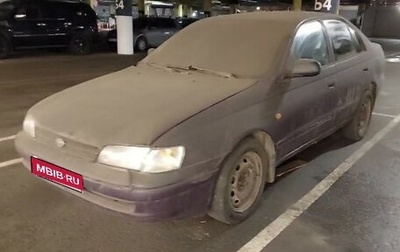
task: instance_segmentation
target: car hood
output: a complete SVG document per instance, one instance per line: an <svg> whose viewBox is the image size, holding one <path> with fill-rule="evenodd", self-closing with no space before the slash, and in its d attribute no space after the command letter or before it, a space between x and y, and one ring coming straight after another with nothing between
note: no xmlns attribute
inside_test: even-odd
<svg viewBox="0 0 400 252"><path fill-rule="evenodd" d="M186 119L224 99L233 95L245 89L253 84L256 80L246 79L225 78L201 73L184 73L172 72L147 66L133 67L89 81L65 90L49 97L35 105L28 113L35 121L37 129L46 130L69 139L99 147L111 144L134 145L149 145L158 137Z"/></svg>

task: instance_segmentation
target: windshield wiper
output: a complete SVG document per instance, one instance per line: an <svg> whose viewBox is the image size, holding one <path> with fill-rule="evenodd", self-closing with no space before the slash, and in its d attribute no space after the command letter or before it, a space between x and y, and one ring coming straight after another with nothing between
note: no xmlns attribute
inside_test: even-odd
<svg viewBox="0 0 400 252"><path fill-rule="evenodd" d="M198 67L192 65L188 67L184 67L167 65L168 66L161 65L154 63L146 62L147 65L161 69L169 71L187 72L189 71L202 72L202 73L215 75L220 77L229 78L236 78L235 74L219 71L205 69Z"/></svg>
<svg viewBox="0 0 400 252"><path fill-rule="evenodd" d="M167 66L168 68L173 69L179 71L192 71L201 72L203 73L215 75L220 77L229 78L236 78L234 74L220 71L205 69L191 65L192 66L187 67L169 66Z"/></svg>
<svg viewBox="0 0 400 252"><path fill-rule="evenodd" d="M149 66L157 68L168 71L173 71L175 70L167 66L160 65L155 63L147 62L139 62L138 65L140 64L144 64Z"/></svg>

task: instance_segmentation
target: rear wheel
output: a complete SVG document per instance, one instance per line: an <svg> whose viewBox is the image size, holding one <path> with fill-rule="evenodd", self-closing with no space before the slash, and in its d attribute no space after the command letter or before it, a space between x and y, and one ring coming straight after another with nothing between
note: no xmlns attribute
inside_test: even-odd
<svg viewBox="0 0 400 252"><path fill-rule="evenodd" d="M229 224L239 223L251 215L256 209L260 202L266 181L268 162L268 157L261 143L252 138L245 138L239 145L226 159L222 165L221 172L216 185L211 206L208 212L210 216L222 222Z"/></svg>
<svg viewBox="0 0 400 252"><path fill-rule="evenodd" d="M368 130L371 119L372 112L374 104L374 97L371 91L367 90L364 94L360 103L353 118L343 129L343 136L351 140L357 141L362 139L366 134Z"/></svg>
<svg viewBox="0 0 400 252"><path fill-rule="evenodd" d="M2 36L0 36L0 59L4 59L8 57L11 51L11 46L8 40Z"/></svg>
<svg viewBox="0 0 400 252"><path fill-rule="evenodd" d="M70 42L69 46L70 52L76 55L86 55L91 53L92 47L92 40L90 36L82 34L80 35L73 36Z"/></svg>

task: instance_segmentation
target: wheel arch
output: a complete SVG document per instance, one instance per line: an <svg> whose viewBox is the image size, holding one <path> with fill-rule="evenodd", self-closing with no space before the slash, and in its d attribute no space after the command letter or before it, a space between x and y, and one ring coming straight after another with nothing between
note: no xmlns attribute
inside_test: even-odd
<svg viewBox="0 0 400 252"><path fill-rule="evenodd" d="M370 85L371 87L371 89L374 99L376 99L378 91L377 88L377 83L374 81L372 81Z"/></svg>
<svg viewBox="0 0 400 252"><path fill-rule="evenodd" d="M249 132L248 132L239 138L240 139L234 143L229 152L230 153L238 146L239 146L244 139L249 138L253 138L262 144L263 147L267 154L268 158L268 168L266 182L268 183L272 183L275 181L276 167L276 150L274 142L272 138L268 133L263 130L259 129L255 130L253 130Z"/></svg>
<svg viewBox="0 0 400 252"><path fill-rule="evenodd" d="M258 130L251 133L250 136L254 138L262 144L267 154L269 159L268 162L269 163L266 181L269 183L273 183L275 181L276 167L275 168L276 160L276 156L275 145L270 135L264 131L260 130Z"/></svg>
<svg viewBox="0 0 400 252"><path fill-rule="evenodd" d="M136 37L134 41L134 46L136 47L137 42L140 38L144 38L148 43L148 40L144 34L142 33L137 36Z"/></svg>

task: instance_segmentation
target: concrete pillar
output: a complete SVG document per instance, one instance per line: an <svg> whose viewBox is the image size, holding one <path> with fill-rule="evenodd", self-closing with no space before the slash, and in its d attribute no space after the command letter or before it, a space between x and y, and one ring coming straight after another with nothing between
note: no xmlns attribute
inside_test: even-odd
<svg viewBox="0 0 400 252"><path fill-rule="evenodd" d="M364 19L363 20L364 16L364 13L367 9L367 5L365 4L359 4L358 7L357 18L358 16L358 27L361 28L362 28Z"/></svg>
<svg viewBox="0 0 400 252"><path fill-rule="evenodd" d="M203 0L203 9L205 17L211 17L211 10L212 4L212 0Z"/></svg>
<svg viewBox="0 0 400 252"><path fill-rule="evenodd" d="M176 7L176 16L179 17L183 17L184 13L183 15L183 6L184 5L180 4Z"/></svg>
<svg viewBox="0 0 400 252"><path fill-rule="evenodd" d="M301 11L302 9L302 0L293 0L293 10L296 11Z"/></svg>
<svg viewBox="0 0 400 252"><path fill-rule="evenodd" d="M117 32L117 48L118 54L129 55L133 55L134 52L133 47L133 36L132 13L132 0L116 0L116 10Z"/></svg>
<svg viewBox="0 0 400 252"><path fill-rule="evenodd" d="M145 15L145 0L138 0L138 11L139 17L141 17Z"/></svg>
<svg viewBox="0 0 400 252"><path fill-rule="evenodd" d="M96 0L87 0L87 3L90 4L91 7L93 8L97 6L98 5L98 1Z"/></svg>

